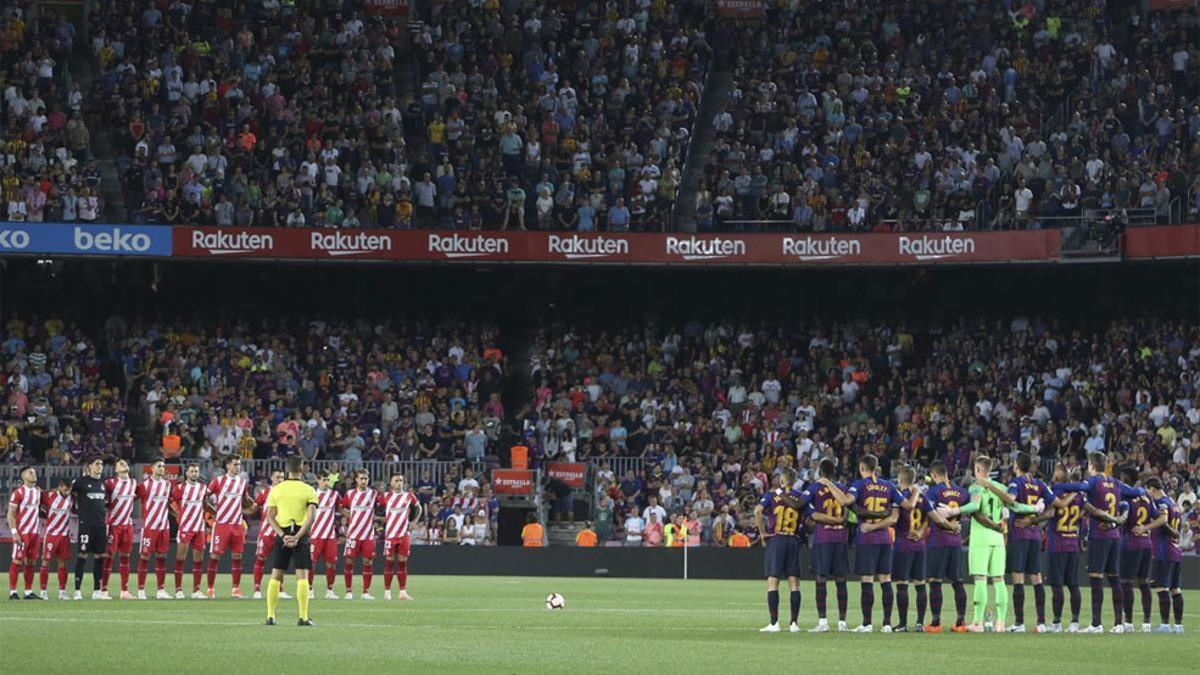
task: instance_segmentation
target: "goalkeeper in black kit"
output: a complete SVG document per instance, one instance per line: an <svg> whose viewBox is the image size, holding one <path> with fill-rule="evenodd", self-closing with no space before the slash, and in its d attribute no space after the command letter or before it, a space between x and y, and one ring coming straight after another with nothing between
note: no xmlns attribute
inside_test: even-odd
<svg viewBox="0 0 1200 675"><path fill-rule="evenodd" d="M71 488L78 515L78 540L74 582L74 600L82 600L81 585L87 558L91 556L93 560L93 578L94 586L91 598L96 601L112 599L101 588L103 569L103 558L106 552L107 536L106 517L107 497L102 477L103 461L99 456L87 460L85 474L74 481Z"/></svg>

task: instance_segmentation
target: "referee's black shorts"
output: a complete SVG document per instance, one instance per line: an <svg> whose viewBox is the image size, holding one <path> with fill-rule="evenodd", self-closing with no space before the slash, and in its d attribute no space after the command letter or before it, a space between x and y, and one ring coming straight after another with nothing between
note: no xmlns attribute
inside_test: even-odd
<svg viewBox="0 0 1200 675"><path fill-rule="evenodd" d="M272 554L272 569L281 569L287 571L293 563L296 570L307 570L312 568L311 559L310 538L306 535L297 542L295 547L290 548L284 545L282 538L278 538ZM283 529L286 534L293 534L299 530L301 526L293 525Z"/></svg>

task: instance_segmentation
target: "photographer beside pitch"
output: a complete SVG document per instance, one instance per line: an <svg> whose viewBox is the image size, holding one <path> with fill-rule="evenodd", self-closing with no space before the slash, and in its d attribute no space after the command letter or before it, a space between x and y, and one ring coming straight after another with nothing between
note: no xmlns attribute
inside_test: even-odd
<svg viewBox="0 0 1200 675"><path fill-rule="evenodd" d="M287 568L294 562L297 580L296 597L299 608L298 626L314 626L308 614L309 602L309 583L308 572L312 565L308 534L313 522L318 501L316 491L309 485L301 480L303 469L302 457L293 456L286 459L287 479L272 488L267 500L266 522L275 532L279 542L273 553L272 572L267 591L267 614L266 625L275 625L276 608Z"/></svg>

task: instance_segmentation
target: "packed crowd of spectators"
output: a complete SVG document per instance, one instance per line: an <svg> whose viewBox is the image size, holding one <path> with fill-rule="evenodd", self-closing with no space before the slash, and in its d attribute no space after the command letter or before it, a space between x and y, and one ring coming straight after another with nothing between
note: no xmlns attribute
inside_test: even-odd
<svg viewBox="0 0 1200 675"><path fill-rule="evenodd" d="M57 465L78 463L87 455L103 452L127 458L134 457L133 439L126 425L124 392L120 386L105 379L96 344L78 327L57 317L13 317L5 324L0 349L0 381L5 397L4 411L0 418L0 462L18 465L36 462Z"/></svg>
<svg viewBox="0 0 1200 675"><path fill-rule="evenodd" d="M648 326L592 331L557 325L542 332L532 358L536 388L525 426L535 457L606 461L597 482L597 533L627 539L626 518L657 504L664 509L660 522L676 514L702 522L704 542L723 543L735 527L757 538L748 515L777 470L792 466L807 481L822 458L835 458L843 477L852 477L859 457L868 452L881 457L885 477L903 462L927 467L935 460L945 461L952 476L964 473L977 452L1008 458L1022 450L1044 467L1057 460L1077 468L1091 451L1107 451L1116 465L1133 464L1143 476L1159 474L1175 495L1190 496L1200 477L1200 330L1186 322L1121 319L1099 326L1067 326L1050 319L1018 317L1006 322L965 319L953 324L862 324L807 321L793 324ZM631 457L642 457L641 470L612 471Z"/></svg>
<svg viewBox="0 0 1200 675"><path fill-rule="evenodd" d="M729 227L830 231L947 230L1043 226L1038 217L1079 215L1081 207L1164 206L1163 183L1187 185L1196 151L1193 126L1182 108L1191 109L1197 66L1195 13L1107 16L1104 0L1056 0L1004 3L979 2L831 3L797 0L773 8L770 21L740 29L734 87L728 106L713 119L718 141L697 199L697 221L702 230L735 220ZM1063 130L1044 123L1060 110L1078 110L1073 123ZM1125 130L1105 118L1112 107Z"/></svg>
<svg viewBox="0 0 1200 675"><path fill-rule="evenodd" d="M418 227L479 227L481 223L501 229L660 230L669 222L711 57L702 1L641 0L578 4L574 10L560 3L436 2L431 22L415 38L423 75L421 98L406 127L423 129L432 160L422 176L413 175Z"/></svg>
<svg viewBox="0 0 1200 675"><path fill-rule="evenodd" d="M401 216L396 197L408 181L408 167L395 79L396 40L405 29L403 22L343 11L341 3L267 0L235 4L178 0L165 8L154 2L103 3L91 13L92 53L101 72L94 94L116 131L123 193L129 219L136 222L193 223L227 226L393 226Z"/></svg>
<svg viewBox="0 0 1200 675"><path fill-rule="evenodd" d="M86 116L84 95L68 75L68 61L75 44L77 27L44 3L16 2L0 7L0 89L3 93L0 115L0 220L14 222L92 222L101 218L100 175L91 159L91 133Z"/></svg>
<svg viewBox="0 0 1200 675"><path fill-rule="evenodd" d="M279 458L296 452L310 459L337 459L348 471L372 460L482 460L498 437L505 412L500 396L506 358L495 343L495 329L481 324L447 324L436 327L422 321L372 324L364 321L351 324L316 321L254 324L241 320L203 330L186 323L136 327L124 344L125 370L136 385L147 415L158 425L167 456L204 460L236 452L249 459Z"/></svg>

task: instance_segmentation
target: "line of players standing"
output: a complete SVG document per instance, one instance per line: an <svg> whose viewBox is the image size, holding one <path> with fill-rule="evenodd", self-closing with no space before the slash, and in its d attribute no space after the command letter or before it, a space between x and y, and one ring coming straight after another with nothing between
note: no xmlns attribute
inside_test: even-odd
<svg viewBox="0 0 1200 675"><path fill-rule="evenodd" d="M916 588L917 619L914 632L942 633L943 583L952 585L957 615L951 632L969 632L965 621L967 598L960 559L965 540L959 515L945 515L971 502L968 490L949 481L945 465L936 461L930 468L926 486L918 485L912 467L900 468L897 486L877 477L877 459L867 454L858 464L860 479L848 487L835 482L836 463L826 459L818 466L819 478L802 490L795 489L795 473L782 471L776 488L765 493L755 513L764 537L770 623L762 632L779 632L779 580L787 578L791 588L791 632L801 632L796 623L799 612L799 542L795 535L806 516L813 526L812 551L819 623L808 632L830 632L827 614L827 581L833 580L837 591L838 631L847 631L848 510L858 515L854 575L859 576L863 622L854 632L873 632L874 584L881 586L884 632L908 632L909 586ZM1141 592L1142 632L1182 632L1183 598L1181 587L1180 511L1156 477L1135 488L1136 470L1121 470L1123 481L1110 476L1105 454L1091 454L1085 480L1071 482L1067 465L1057 464L1051 486L1034 476L1030 457L1021 452L1013 463L1014 478L1002 496L1006 504L1048 505L1039 515L1013 515L995 526L1006 534L1015 620L1009 632L1025 632L1025 584L1033 585L1037 619L1036 632L1063 632L1063 610L1069 593L1071 618L1065 632L1103 632L1102 615L1105 581L1110 588L1115 620L1113 632L1133 632L1134 586ZM1092 604L1091 627L1080 630L1081 597L1078 572L1080 555L1086 556ZM1047 625L1044 585L1052 591L1052 621ZM1160 626L1150 627L1154 594L1159 600ZM988 573L971 571L977 583L987 583ZM893 608L899 609L897 624L892 623ZM926 607L931 610L930 624L925 624ZM1041 566L1045 550L1046 575ZM976 516L974 527L984 526Z"/></svg>
<svg viewBox="0 0 1200 675"><path fill-rule="evenodd" d="M114 478L102 479L104 463L100 456L86 460L86 473L73 481L62 480L54 490L41 490L33 466L20 470L21 484L11 494L6 515L14 543L9 575L9 599L48 599L48 578L52 567L57 565L58 599L67 599L68 565L72 557L71 514L77 514L73 599L82 600L82 584L88 558L92 558L93 600L109 600L108 585L114 559L121 578L120 599L147 599L146 581L152 563L155 568L157 599L184 599L185 561L192 558L192 599L216 598L215 585L220 560L229 552L232 578L232 597L241 598L242 561L248 529L244 515L262 511L271 487L253 497L239 457L225 458L223 474L203 483L198 465L188 464L181 481L167 479L163 459L152 462L150 475L140 482L129 475L129 463L117 459ZM314 567L324 561L327 585L326 599L338 599L335 585L339 547L343 550L345 599L353 598L354 562L361 561L362 599L374 600L370 593L376 549L376 520L383 520L385 599L390 599L393 578L398 584L397 599L412 599L407 592L410 514L420 518L420 502L405 488L403 475L392 475L387 493L372 489L367 471L354 473L354 487L342 494L331 488L329 475L321 474L316 485L319 502L310 536ZM253 569L254 597L260 597L264 565L276 542L272 527L259 528ZM140 504L142 519L138 550L137 596L129 591L134 535L134 504ZM173 596L166 584L172 517L176 522ZM284 478L278 470L271 475L272 487ZM34 590L34 576L40 560L39 590ZM207 570L207 591L201 591L201 580ZM17 587L24 571L24 596Z"/></svg>

